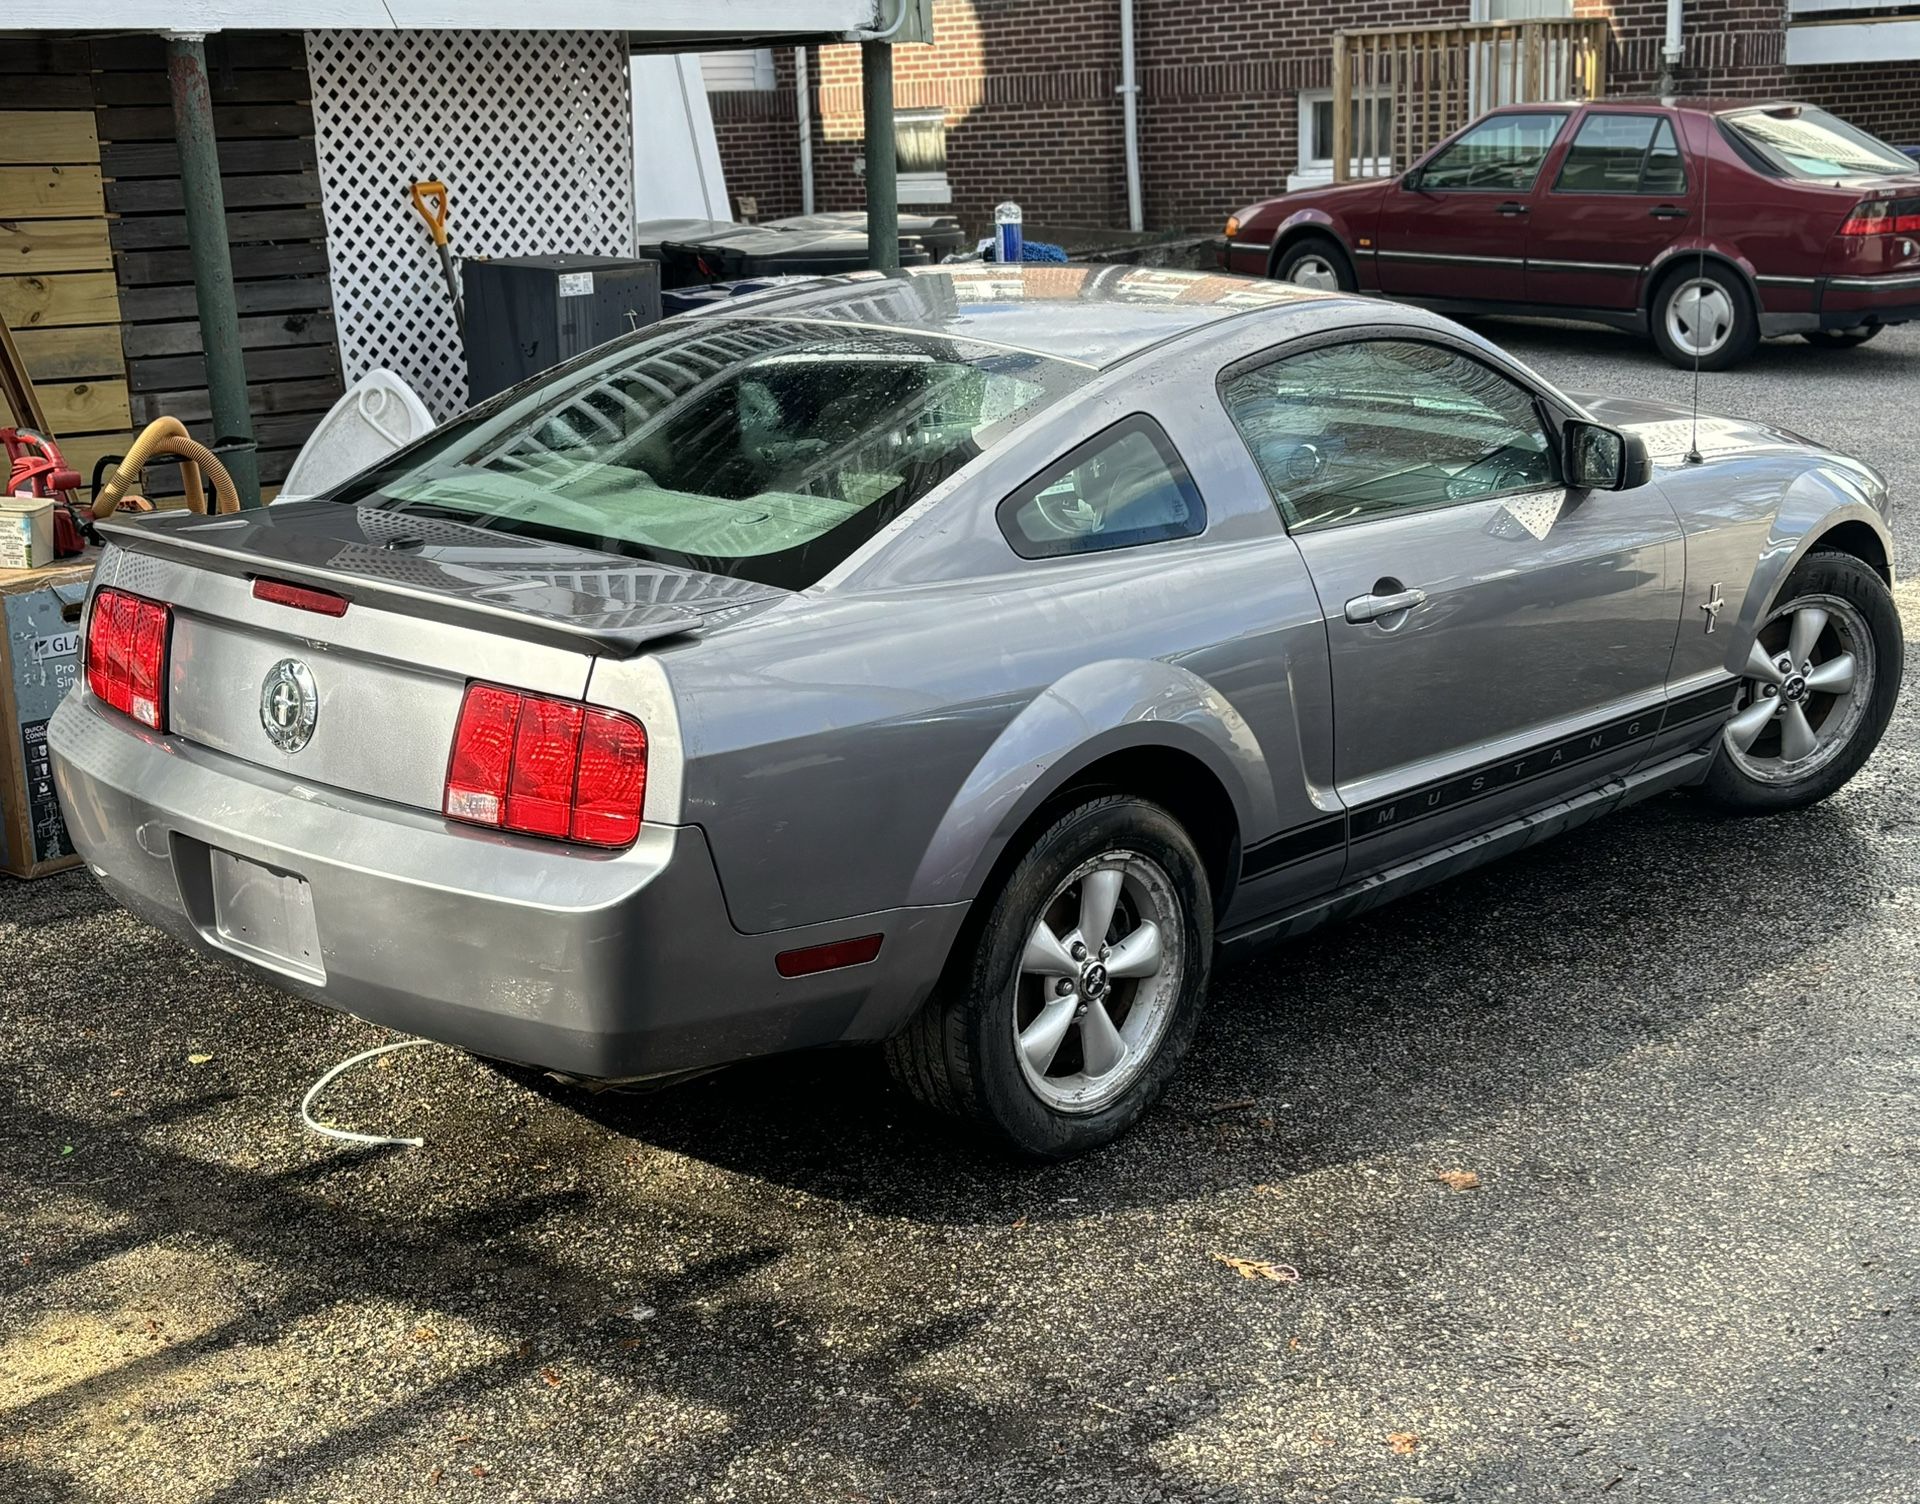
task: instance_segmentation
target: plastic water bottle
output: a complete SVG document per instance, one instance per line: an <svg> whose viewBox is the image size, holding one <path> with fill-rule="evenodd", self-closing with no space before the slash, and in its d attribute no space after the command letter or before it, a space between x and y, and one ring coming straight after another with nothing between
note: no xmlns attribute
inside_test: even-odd
<svg viewBox="0 0 1920 1504"><path fill-rule="evenodd" d="M996 258L1000 263L1019 264L1023 258L1022 213L1019 204L1009 201L1000 204L994 209Z"/></svg>

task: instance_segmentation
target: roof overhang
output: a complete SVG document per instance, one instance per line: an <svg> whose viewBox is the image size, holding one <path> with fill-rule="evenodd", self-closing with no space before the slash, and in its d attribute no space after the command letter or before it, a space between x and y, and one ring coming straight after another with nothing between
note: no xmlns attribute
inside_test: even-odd
<svg viewBox="0 0 1920 1504"><path fill-rule="evenodd" d="M377 29L468 30L523 29L530 17L524 0L274 0L10 0L4 19L4 31L197 33L236 30ZM626 31L641 45L658 45L679 38L706 43L742 38L829 34L884 29L881 13L893 14L888 0L729 0L718 6L711 0L553 0L538 13L545 29Z"/></svg>

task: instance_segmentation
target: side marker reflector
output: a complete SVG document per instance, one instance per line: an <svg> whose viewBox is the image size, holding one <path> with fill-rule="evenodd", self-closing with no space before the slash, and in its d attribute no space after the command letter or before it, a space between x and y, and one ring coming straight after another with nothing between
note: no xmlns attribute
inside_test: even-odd
<svg viewBox="0 0 1920 1504"><path fill-rule="evenodd" d="M794 978L870 963L878 956L884 936L875 934L867 936L783 952L776 956L776 969L782 977Z"/></svg>

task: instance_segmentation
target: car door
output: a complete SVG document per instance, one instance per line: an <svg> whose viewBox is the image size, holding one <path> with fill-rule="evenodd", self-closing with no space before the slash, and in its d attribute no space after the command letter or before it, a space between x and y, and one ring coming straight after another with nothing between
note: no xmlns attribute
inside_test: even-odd
<svg viewBox="0 0 1920 1504"><path fill-rule="evenodd" d="M1375 234L1376 263L1381 290L1390 294L1448 299L1517 300L1527 254L1529 197L1544 161L1566 119L1566 111L1537 109L1496 113L1477 122L1404 177L1383 196Z"/></svg>
<svg viewBox="0 0 1920 1504"><path fill-rule="evenodd" d="M1533 200L1525 294L1530 302L1622 311L1636 307L1645 270L1674 239L1685 232L1694 214L1693 193L1669 115L1665 111L1590 110L1581 117L1560 161L1549 166L1551 185Z"/></svg>
<svg viewBox="0 0 1920 1504"><path fill-rule="evenodd" d="M1316 588L1328 637L1334 705L1336 786L1351 815L1347 881L1419 855L1616 774L1642 755L1655 730L1682 604L1684 576L1680 526L1656 485L1603 494L1560 485L1558 443L1547 399L1481 353L1438 335L1400 331L1335 336L1231 373L1222 386L1228 413L1253 451Z"/></svg>

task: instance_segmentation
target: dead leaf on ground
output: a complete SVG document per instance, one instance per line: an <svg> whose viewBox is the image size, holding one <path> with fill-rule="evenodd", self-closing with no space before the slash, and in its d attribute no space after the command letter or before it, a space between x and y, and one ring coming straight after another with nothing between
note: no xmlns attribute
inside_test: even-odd
<svg viewBox="0 0 1920 1504"><path fill-rule="evenodd" d="M1420 1437L1415 1433L1404 1431L1389 1433L1386 1438L1390 1447L1396 1454L1409 1455L1415 1452L1420 1444Z"/></svg>
<svg viewBox="0 0 1920 1504"><path fill-rule="evenodd" d="M1435 1170L1435 1179L1455 1191L1460 1192L1478 1189L1481 1185L1481 1178L1477 1173L1463 1169Z"/></svg>
<svg viewBox="0 0 1920 1504"><path fill-rule="evenodd" d="M550 1367L543 1367L540 1371L540 1375L549 1387L559 1388L561 1382L561 1378L558 1372Z"/></svg>
<svg viewBox="0 0 1920 1504"><path fill-rule="evenodd" d="M1245 1280L1261 1279L1282 1283L1295 1283L1300 1281L1301 1275L1297 1268L1290 1265L1252 1259L1215 1252L1211 1257L1227 1266Z"/></svg>
<svg viewBox="0 0 1920 1504"><path fill-rule="evenodd" d="M187 1063L191 1065L201 1065L211 1062L215 1056L208 1053L193 1053L186 1057Z"/></svg>
<svg viewBox="0 0 1920 1504"><path fill-rule="evenodd" d="M424 1324L415 1328L410 1334L410 1340L419 1343L431 1343L437 1341L438 1335L436 1330L429 1325Z"/></svg>

